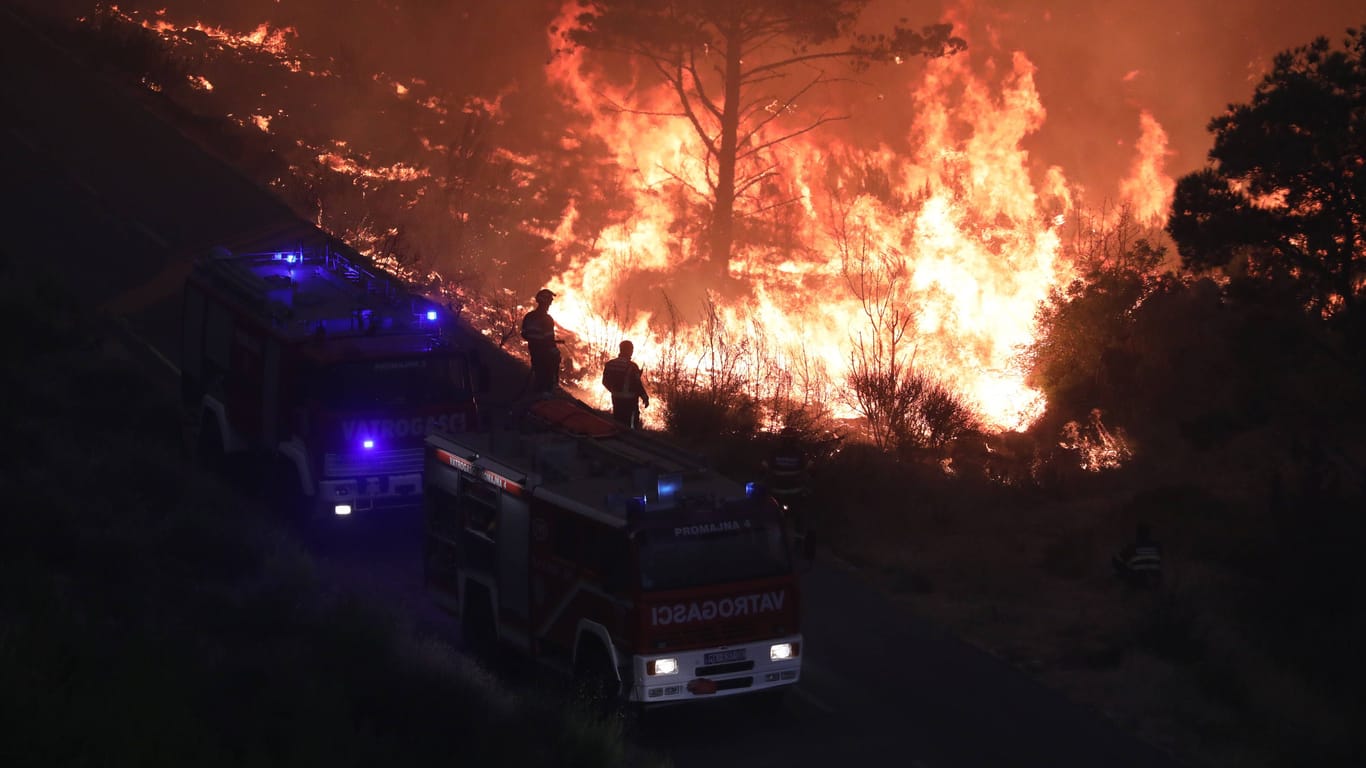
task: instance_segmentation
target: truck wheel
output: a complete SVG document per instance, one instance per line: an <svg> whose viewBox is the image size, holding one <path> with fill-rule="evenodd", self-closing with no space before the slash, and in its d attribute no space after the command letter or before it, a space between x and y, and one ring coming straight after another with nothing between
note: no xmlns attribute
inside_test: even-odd
<svg viewBox="0 0 1366 768"><path fill-rule="evenodd" d="M576 699L591 711L603 714L611 713L618 704L621 685L611 664L609 656L598 641L586 641L586 647L581 650L576 659L574 671Z"/></svg>

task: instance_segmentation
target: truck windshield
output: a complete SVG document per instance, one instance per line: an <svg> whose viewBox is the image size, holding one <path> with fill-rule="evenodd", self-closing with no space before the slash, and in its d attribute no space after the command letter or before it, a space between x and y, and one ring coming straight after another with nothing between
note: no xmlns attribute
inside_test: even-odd
<svg viewBox="0 0 1366 768"><path fill-rule="evenodd" d="M640 530L636 537L641 573L641 587L646 591L660 591L727 582L779 576L790 572L791 565L783 530L777 521L738 517L690 524Z"/></svg>
<svg viewBox="0 0 1366 768"><path fill-rule="evenodd" d="M426 357L343 362L330 365L317 371L313 383L314 395L327 406L334 409L400 408L447 402L469 396L469 380L465 360L459 357L424 356Z"/></svg>

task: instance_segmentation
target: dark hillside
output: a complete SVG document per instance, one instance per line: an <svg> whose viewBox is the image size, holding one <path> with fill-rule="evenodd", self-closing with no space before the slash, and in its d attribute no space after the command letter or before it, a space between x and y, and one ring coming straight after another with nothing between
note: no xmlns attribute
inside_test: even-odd
<svg viewBox="0 0 1366 768"><path fill-rule="evenodd" d="M138 361L138 343L64 297L59 275L4 260L0 331L8 359L0 374L0 423L7 425L0 451L0 490L7 502L0 521L0 763L6 765L402 765L453 761L466 766L612 765L624 762L619 730L500 688L491 678L443 642L418 636L386 611L351 595L322 590L309 555L235 488L192 467L182 455L176 402L169 382L155 381Z"/></svg>

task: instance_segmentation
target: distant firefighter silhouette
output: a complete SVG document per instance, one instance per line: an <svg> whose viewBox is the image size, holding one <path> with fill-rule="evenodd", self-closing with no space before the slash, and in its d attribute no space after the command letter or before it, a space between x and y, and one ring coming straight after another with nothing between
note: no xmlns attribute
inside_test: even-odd
<svg viewBox="0 0 1366 768"><path fill-rule="evenodd" d="M526 340L531 363L531 382L533 394L549 394L557 388L561 364L561 356L558 346L561 342L556 337L556 325L548 310L556 295L548 289L543 288L535 294L536 308L526 314L522 322L521 335Z"/></svg>
<svg viewBox="0 0 1366 768"><path fill-rule="evenodd" d="M632 341L624 340L619 344L619 356L607 362L602 375L602 384L611 394L613 415L616 421L631 429L639 428L641 407L649 407L649 397L642 382L642 372L638 365L631 360L634 348Z"/></svg>
<svg viewBox="0 0 1366 768"><path fill-rule="evenodd" d="M1131 586L1149 588L1159 586L1162 580L1162 556L1161 545L1154 539L1150 526L1145 523L1139 523L1136 527L1134 540L1121 549L1112 559L1112 565L1117 576L1123 581Z"/></svg>

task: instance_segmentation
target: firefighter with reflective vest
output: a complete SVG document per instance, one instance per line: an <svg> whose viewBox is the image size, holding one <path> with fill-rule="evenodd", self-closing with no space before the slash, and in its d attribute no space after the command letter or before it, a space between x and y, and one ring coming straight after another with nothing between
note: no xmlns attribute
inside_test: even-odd
<svg viewBox="0 0 1366 768"><path fill-rule="evenodd" d="M602 375L602 384L611 394L613 415L615 420L631 429L639 428L640 407L649 407L649 397L642 382L642 372L638 365L631 360L633 353L633 342L624 339L619 346L619 356L607 362Z"/></svg>
<svg viewBox="0 0 1366 768"><path fill-rule="evenodd" d="M781 503L789 507L808 492L807 479L809 460L794 429L786 426L780 433L777 445L763 461L766 489Z"/></svg>
<svg viewBox="0 0 1366 768"><path fill-rule="evenodd" d="M1121 549L1112 559L1112 565L1117 576L1128 585L1141 587L1155 587L1162 582L1162 553L1160 543L1154 539L1150 526L1145 523L1138 523L1136 527L1134 541Z"/></svg>
<svg viewBox="0 0 1366 768"><path fill-rule="evenodd" d="M543 288L535 294L536 308L525 315L521 328L521 335L526 340L531 363L531 380L533 392L539 394L551 393L557 386L561 363L561 357L556 336L556 325L548 310L555 296L551 290Z"/></svg>

